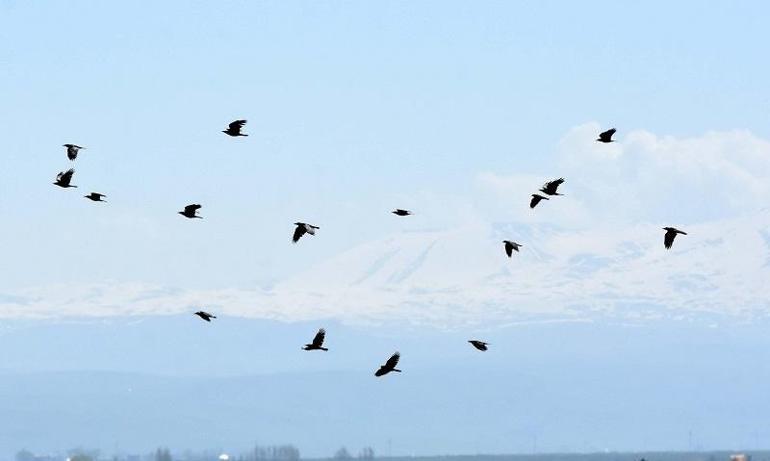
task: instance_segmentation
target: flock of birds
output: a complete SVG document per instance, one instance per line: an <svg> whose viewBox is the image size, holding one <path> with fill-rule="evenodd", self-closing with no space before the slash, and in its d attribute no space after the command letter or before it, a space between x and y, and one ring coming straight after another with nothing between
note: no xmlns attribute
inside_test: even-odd
<svg viewBox="0 0 770 461"><path fill-rule="evenodd" d="M562 196L557 190L565 181L564 177L547 182L540 188L539 193L532 193L529 206L533 209L543 200L550 200L549 197ZM297 243L305 234L314 235L321 227L303 222L294 222L295 228L292 238L292 243ZM397 367L400 357L400 352L395 352L386 362L377 369L375 376L380 377L392 372L402 372ZM303 345L302 349L306 351L329 351L323 346L326 336L326 329L320 328L311 343ZM77 188L72 183L75 170L71 168L58 174L53 184L62 188ZM227 129L221 131L231 137L241 137L249 135L242 132L247 120L236 120L229 124ZM664 248L669 249L673 246L674 240L678 234L687 235L687 233L673 227L664 227ZM199 204L190 204L178 213L189 219L203 219L197 213L203 206ZM69 161L75 161L79 153L84 147L74 144L64 144ZM519 252L522 244L509 240L503 240L505 252L510 259L514 251ZM606 143L615 142L612 138L617 130L613 128L599 134L597 142ZM474 348L480 351L487 351L489 343L474 339L468 341ZM90 192L85 198L97 202L106 202L104 193ZM193 314L208 322L218 317L204 311L199 311ZM400 217L413 215L411 211L403 209L396 209L391 212Z"/></svg>

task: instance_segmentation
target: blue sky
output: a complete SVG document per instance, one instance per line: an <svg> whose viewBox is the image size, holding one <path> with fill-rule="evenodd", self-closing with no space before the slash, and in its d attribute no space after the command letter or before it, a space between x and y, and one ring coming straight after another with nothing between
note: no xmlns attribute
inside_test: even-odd
<svg viewBox="0 0 770 461"><path fill-rule="evenodd" d="M759 2L700 7L696 4L563 4L559 2L387 3L376 7L360 3L284 2L127 4L3 2L2 13L2 80L5 159L0 207L6 217L3 240L15 241L3 279L9 288L29 282L32 273L38 282L81 280L99 276L120 279L149 278L175 284L251 284L290 274L305 261L315 262L366 240L366 236L398 229L391 220L377 229L366 229L366 218L398 206L416 208L420 197L468 196L477 172L530 173L544 179L563 174L554 161L555 146L570 128L592 121L627 132L635 128L678 137L699 136L709 131L744 129L767 139L768 65L762 59L766 6ZM48 185L55 173L69 166L59 146L68 141L88 146L78 164L75 184L109 194L110 209L98 209ZM305 245L301 254L282 245L297 218L321 225L324 244ZM203 203L204 223L182 222L174 212L190 201ZM248 139L228 139L219 132L229 120L247 117ZM452 207L433 210L433 223L446 226ZM56 252L71 262L67 268L42 264ZM195 265L221 268L215 271L192 270Z"/></svg>
<svg viewBox="0 0 770 461"><path fill-rule="evenodd" d="M60 362L45 358L46 341L35 338L68 331L69 321L139 325L136 337L159 335L150 322L158 315L186 315L202 306L230 318L282 322L299 339L318 324L337 325L353 338L378 337L375 362L401 344L417 346L420 328L429 328L432 335L493 335L542 324L586 324L682 327L684 338L708 338L714 329L763 325L767 318L770 234L770 65L766 59L768 3L764 2L510 2L29 2L1 0L0 11L0 132L3 140L0 197L4 265L0 266L0 313L6 350L37 350L30 361L7 360L4 370L98 369L151 372L140 359L159 343L151 341L122 363L111 366L124 349L81 360L80 349ZM544 180L565 175L564 196L528 210L528 198ZM76 190L53 187L55 174L71 166L61 144L86 145L74 165ZM226 374L288 371L284 362L267 360L258 365L234 360ZM292 223L299 220L321 226L318 234L291 246ZM689 231L669 253L662 249L662 227L670 224ZM247 138L229 138L220 132L231 120L245 118ZM175 213L188 203L201 203L203 220L187 221ZM505 259L499 242L507 237L525 244L514 260ZM614 125L619 143L606 146L593 142L597 133ZM359 371L364 360L312 369ZM95 204L80 197L93 190L107 194L108 204ZM590 358L608 346L598 335L583 356ZM395 208L413 209L416 215L401 220L388 213ZM162 373L201 373L201 368L187 364ZM652 437L648 447L671 448L670 439ZM565 441L543 446L576 447L580 443ZM198 348L188 336L179 344ZM736 334L736 349L747 346Z"/></svg>
<svg viewBox="0 0 770 461"><path fill-rule="evenodd" d="M701 7L694 4L615 4L394 2L376 6L356 3L165 3L161 5L3 2L1 73L5 159L0 210L6 218L1 235L8 243L1 287L9 292L41 285L109 281L153 283L181 288L222 288L270 285L355 246L404 230L446 229L466 224L471 217L498 223L515 217L509 211L545 179L570 174L568 188L575 180L600 188L609 182L582 158L564 159L574 148L563 144L570 131L591 124L582 140L609 126L618 126L621 141L634 129L697 144L708 133L748 132L748 144L768 139L768 65L762 59L766 5L757 2ZM660 192L691 200L641 204L639 217L657 225L682 225L733 215L731 207L707 199L708 186L720 187L719 162L702 167L711 174L710 183ZM56 173L70 166L59 145L70 141L88 147L75 165L77 190L62 191L49 185ZM485 194L478 175L527 176L530 182L501 196ZM296 219L322 226L319 236L295 248L285 245ZM219 132L232 119L247 118L249 138L231 139ZM184 204L201 202L204 221L188 222L175 214ZM109 206L97 206L78 197L90 189L108 194ZM397 221L385 212L396 207L415 209L421 219ZM647 196L653 184L627 186L632 196ZM562 226L561 212L542 211L543 221ZM738 189L725 192L747 203L758 202ZM758 162L740 165L746 171L765 173ZM590 211L603 211L613 204L584 203ZM666 165L652 165L650 176L663 175ZM718 153L730 161L727 147Z"/></svg>

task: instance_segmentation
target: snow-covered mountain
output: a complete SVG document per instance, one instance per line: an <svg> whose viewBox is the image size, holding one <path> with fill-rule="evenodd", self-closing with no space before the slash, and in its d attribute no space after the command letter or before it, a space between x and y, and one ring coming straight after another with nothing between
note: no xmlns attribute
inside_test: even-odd
<svg viewBox="0 0 770 461"><path fill-rule="evenodd" d="M447 327L472 324L483 325L515 322L610 319L630 322L665 318L708 319L711 314L741 318L764 316L770 309L770 265L770 212L765 210L753 215L683 227L690 234L678 237L672 250L664 250L662 225L681 225L677 223L645 224L628 227L601 227L575 231L537 223L478 223L448 230L404 231L356 246L317 265L310 266L269 289L190 290L141 284L101 284L85 287L50 287L5 295L0 306L5 316L109 315L178 313L203 304L225 314L261 318L296 320L333 317L352 322L392 322L429 323ZM510 239L523 244L522 251L507 259L501 240Z"/></svg>
<svg viewBox="0 0 770 461"><path fill-rule="evenodd" d="M314 308L327 314L340 313L354 317L437 322L450 325L456 322L487 323L563 319L593 319L600 315L629 320L693 316L699 313L715 313L741 316L764 315L770 306L768 302L770 213L765 211L754 216L686 227L689 235L678 237L672 250L663 249L661 226L648 224L627 228L602 228L576 232L558 229L549 225L505 223L472 226L446 231L410 232L392 236L356 247L275 287L273 294L279 300L290 299L292 308ZM512 239L524 245L521 252L508 259L503 252L502 239Z"/></svg>

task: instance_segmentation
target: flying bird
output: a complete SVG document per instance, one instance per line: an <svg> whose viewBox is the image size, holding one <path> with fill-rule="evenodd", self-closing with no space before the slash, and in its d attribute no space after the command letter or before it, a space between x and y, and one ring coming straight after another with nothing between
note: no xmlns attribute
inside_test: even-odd
<svg viewBox="0 0 770 461"><path fill-rule="evenodd" d="M69 160L73 161L76 159L80 149L85 149L84 147L73 144L65 144L62 146L67 148L67 156Z"/></svg>
<svg viewBox="0 0 770 461"><path fill-rule="evenodd" d="M325 339L326 334L325 329L321 328L316 334L311 344L306 344L302 349L308 351L313 350L317 350L328 351L328 348L323 347L323 343Z"/></svg>
<svg viewBox="0 0 770 461"><path fill-rule="evenodd" d="M299 222L294 223L296 227L292 239L293 243L297 243L303 235L307 234L314 235L316 230L321 228L310 224Z"/></svg>
<svg viewBox="0 0 770 461"><path fill-rule="evenodd" d="M183 211L179 211L178 213L190 219L195 218L203 219L201 216L197 215L197 211L203 206L199 204L191 204L186 206L185 206Z"/></svg>
<svg viewBox="0 0 770 461"><path fill-rule="evenodd" d="M387 374L391 372L401 372L401 370L396 368L400 358L400 352L395 352L387 361L384 365L383 365L375 372L375 376L379 377Z"/></svg>
<svg viewBox="0 0 770 461"><path fill-rule="evenodd" d="M558 187L565 182L564 178L560 178L555 180L546 182L540 190L542 192L546 194L551 196L558 195L564 195L557 192Z"/></svg>
<svg viewBox="0 0 770 461"><path fill-rule="evenodd" d="M532 198L530 202L530 208L534 209L541 200L549 200L549 198L541 195L539 194L532 194L531 196Z"/></svg>
<svg viewBox="0 0 770 461"><path fill-rule="evenodd" d="M613 128L601 133L600 133L599 137L596 141L598 142L607 143L615 142L611 138L616 132L616 130L617 129Z"/></svg>
<svg viewBox="0 0 770 461"><path fill-rule="evenodd" d="M482 351L487 351L488 349L488 343L482 341L476 340L469 340L468 342L474 347L479 350Z"/></svg>
<svg viewBox="0 0 770 461"><path fill-rule="evenodd" d="M91 192L90 194L84 196L84 197L96 202L106 202L106 201L102 199L107 196L106 195L99 193L95 192Z"/></svg>
<svg viewBox="0 0 770 461"><path fill-rule="evenodd" d="M227 129L222 132L232 137L245 136L249 135L241 132L242 128L248 122L245 120L236 120L229 124Z"/></svg>
<svg viewBox="0 0 770 461"><path fill-rule="evenodd" d="M74 169L70 169L67 171L58 173L56 180L53 184L63 188L78 187L75 185L70 184L75 171Z"/></svg>
<svg viewBox="0 0 770 461"><path fill-rule="evenodd" d="M513 256L512 255L513 251L519 252L520 247L524 246L520 244L512 241L507 240L503 240L505 251L509 258Z"/></svg>
<svg viewBox="0 0 770 461"><path fill-rule="evenodd" d="M666 230L664 237L664 245L666 249L671 249L675 238L677 234L687 235L687 233L672 227L665 227L662 229Z"/></svg>
<svg viewBox="0 0 770 461"><path fill-rule="evenodd" d="M218 317L204 311L199 311L194 313L194 315L196 315L207 322L210 322L212 318L215 319Z"/></svg>
<svg viewBox="0 0 770 461"><path fill-rule="evenodd" d="M407 210L401 209L397 209L393 211L392 212L392 213L398 216L405 216L412 215L412 212Z"/></svg>

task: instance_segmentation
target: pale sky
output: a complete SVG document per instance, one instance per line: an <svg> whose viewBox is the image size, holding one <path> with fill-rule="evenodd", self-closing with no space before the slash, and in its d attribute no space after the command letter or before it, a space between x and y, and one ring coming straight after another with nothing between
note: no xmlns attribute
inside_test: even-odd
<svg viewBox="0 0 770 461"><path fill-rule="evenodd" d="M465 225L471 213L491 222L516 220L531 192L547 179L568 175L564 193L585 203L586 196L575 194L578 184L602 191L609 187L606 163L575 158L574 143L559 147L575 128L596 122L595 128L617 127L621 148L634 130L693 144L690 161L698 162L701 142L763 181L768 172L760 155L767 154L770 65L763 58L767 4L743 2L700 8L695 3L621 4L614 2L565 5L561 2L391 2L376 7L362 3L290 2L176 3L152 4L2 2L2 6L0 49L4 159L0 205L5 262L0 279L3 292L56 283L77 284L95 281L158 283L185 289L247 287L277 281L357 245L408 229L446 229ZM734 214L733 204L708 200L713 187L724 187L740 209L758 207L756 190L746 190L717 163L702 168L709 177L692 179L695 189L655 188L655 181L634 182L635 171L676 181L688 173L688 163L673 171L665 164L636 158L620 168L632 197L660 194L674 197L666 209L645 209L638 217L655 224L681 226ZM51 185L56 173L71 166L60 146L68 141L88 147L74 165L76 190L61 190ZM478 190L479 177L528 176L532 183L493 198ZM297 219L322 226L317 238L294 247L286 244ZM579 207L551 204L536 213L550 224L564 226L559 214L573 215ZM249 138L232 139L219 132L234 118L247 118ZM719 143L738 131L753 144L751 152L737 152ZM175 213L186 203L202 203L202 221L188 222ZM79 198L92 190L107 193L110 204L102 206ZM397 206L415 210L416 219L398 220L386 213ZM605 211L607 204L581 203L591 211ZM628 202L609 201L622 214Z"/></svg>
<svg viewBox="0 0 770 461"><path fill-rule="evenodd" d="M220 328L231 333L235 320L282 322L300 340L323 324L344 328L348 344L368 335L380 339L362 357L307 365L309 369L358 371L397 349L421 348L419 363L450 360L420 340L422 328L432 336L498 335L498 343L522 345L507 334L557 323L572 335L571 324L649 328L688 326L681 334L699 344L720 328L761 328L770 312L770 65L766 57L770 5L766 2L408 2L28 2L1 0L0 9L0 126L3 148L0 188L2 263L0 267L0 348L8 355L0 370L88 369L153 372L156 364L122 349L90 356L74 338L44 339L81 323L139 325L136 337L154 337L153 319L207 308L227 319ZM283 359L234 362L208 373L233 375L303 370ZM563 194L530 210L529 197L544 181L564 176ZM318 235L290 244L295 220L319 225ZM207 374L206 366L181 360L164 374ZM221 133L230 121L244 118L249 138L230 138ZM600 442L550 441L542 444L553 449L602 448ZM76 190L51 185L57 173L74 166ZM663 249L663 226L685 229L670 252ZM754 331L749 340L735 333L736 347L770 348ZM187 220L176 213L189 203L200 203L202 220ZM510 260L503 254L502 239L523 243L522 252ZM599 336L590 336L583 360L608 347ZM609 436L611 447L640 447L626 434ZM595 143L599 131L616 126L616 144ZM86 146L74 164L66 159L64 143ZM495 444L497 452L521 450L531 442L529 432L518 445ZM651 435L645 447L672 448L671 440ZM108 204L96 204L81 197L91 191L107 194ZM399 207L416 212L401 219L389 213ZM757 371L757 363L719 359ZM683 417L676 430L684 433L694 420ZM643 357L644 340L635 338L635 354ZM438 442L424 446L427 453L443 452ZM446 450L469 453L470 445L456 445ZM103 345L119 332L99 333ZM698 356L694 345L681 362ZM745 440L728 434L719 443Z"/></svg>

